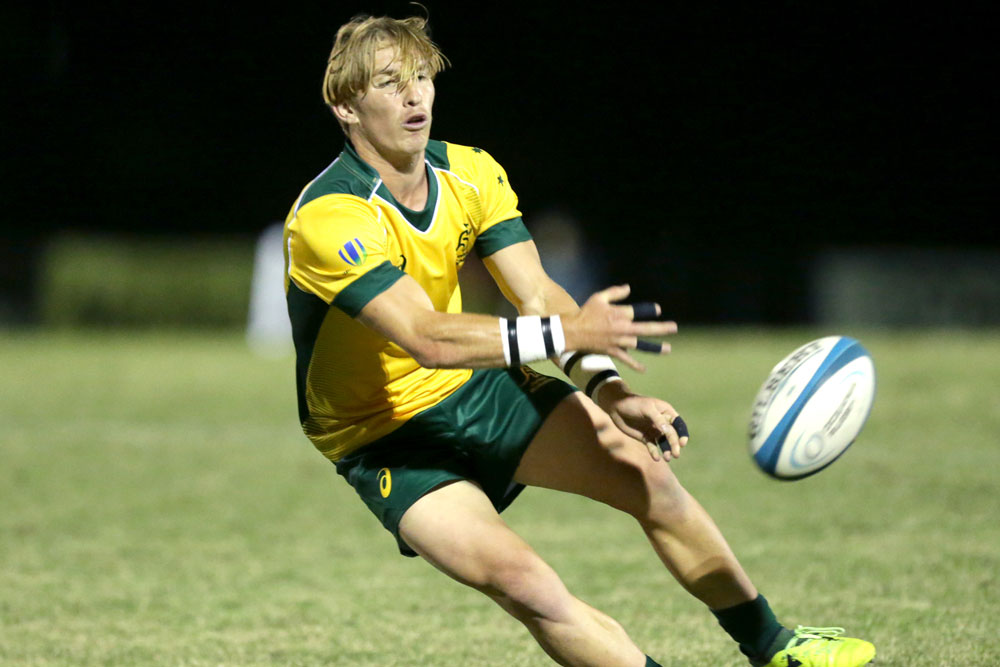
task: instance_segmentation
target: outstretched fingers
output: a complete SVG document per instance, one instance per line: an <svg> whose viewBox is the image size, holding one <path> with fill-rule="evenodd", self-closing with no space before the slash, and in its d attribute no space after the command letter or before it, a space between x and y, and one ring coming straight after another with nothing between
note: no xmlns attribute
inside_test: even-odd
<svg viewBox="0 0 1000 667"><path fill-rule="evenodd" d="M609 287L594 294L599 299L606 303L615 303L628 297L630 293L630 286L627 284Z"/></svg>
<svg viewBox="0 0 1000 667"><path fill-rule="evenodd" d="M640 373L644 373L646 369L645 366L638 362L628 354L625 346L608 349L607 353L611 356L627 365L633 370Z"/></svg>
<svg viewBox="0 0 1000 667"><path fill-rule="evenodd" d="M676 333L678 329L676 322L672 321L643 321L658 317L661 310L659 304L651 303L640 303L633 306L634 318L630 330L637 336L664 336ZM669 343L658 341L650 341L637 338L634 347L638 351L655 354L668 354L672 348Z"/></svg>
<svg viewBox="0 0 1000 667"><path fill-rule="evenodd" d="M677 324L672 321L659 321L663 309L659 304L652 302L640 302L633 304L619 304L632 293L628 284L609 287L593 294L581 309L580 318L582 326L579 349L589 349L608 354L638 372L643 372L645 368L630 355L631 350L655 354L668 354L671 348L668 343L643 339L672 335L677 332Z"/></svg>

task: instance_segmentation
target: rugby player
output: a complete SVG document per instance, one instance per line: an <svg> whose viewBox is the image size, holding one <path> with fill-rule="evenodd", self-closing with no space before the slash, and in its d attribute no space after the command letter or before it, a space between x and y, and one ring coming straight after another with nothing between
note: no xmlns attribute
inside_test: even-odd
<svg viewBox="0 0 1000 667"><path fill-rule="evenodd" d="M613 359L641 371L632 350L665 353L669 346L640 339L672 334L677 325L660 320L656 304L624 304L630 288L618 285L594 294L581 307L545 273L504 170L485 150L430 139L436 76L447 64L420 18L357 17L339 29L325 75L323 95L347 138L338 158L302 190L285 224L286 292L296 349L299 414L303 430L395 538L401 554L422 557L449 576L485 594L524 625L557 664L634 667L658 664L635 645L619 623L573 596L553 570L499 516L526 484L559 490L601 501L636 518L658 557L682 586L707 606L753 665L865 665L875 654L870 643L840 636L839 629L784 628L751 582L710 517L679 483L668 465L688 443L687 430L672 404L632 393L618 374ZM474 249L520 316L508 319L462 312L458 272ZM576 385L532 371L525 363L554 360Z"/></svg>

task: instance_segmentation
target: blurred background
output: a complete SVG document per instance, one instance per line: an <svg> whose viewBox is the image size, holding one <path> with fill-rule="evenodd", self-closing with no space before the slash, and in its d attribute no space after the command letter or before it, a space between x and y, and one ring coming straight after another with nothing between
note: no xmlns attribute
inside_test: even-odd
<svg viewBox="0 0 1000 667"><path fill-rule="evenodd" d="M681 323L736 324L984 325L1000 323L1000 238L994 214L998 171L993 130L998 112L995 40L985 14L959 5L921 9L888 3L685 3L574 5L570 10L556 3L455 3L427 0L433 36L454 64L438 77L433 137L486 148L505 166L549 269L580 297L610 282L629 281L637 297L656 299ZM343 139L321 100L320 84L335 29L357 12L403 16L418 12L405 2L305 3L274 11L237 9L230 3L74 3L6 3L0 11L0 47L6 84L2 104L3 241L0 245L0 326L243 327L253 309L282 311L281 298L251 297L254 280L275 290L281 277L262 268L281 245L259 245L269 225L282 220L301 187L337 156ZM493 310L495 294L475 292L483 273L469 269L473 306Z"/></svg>

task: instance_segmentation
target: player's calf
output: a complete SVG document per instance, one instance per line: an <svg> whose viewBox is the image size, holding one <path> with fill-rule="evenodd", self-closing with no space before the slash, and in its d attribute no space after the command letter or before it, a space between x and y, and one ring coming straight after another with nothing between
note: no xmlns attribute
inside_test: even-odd
<svg viewBox="0 0 1000 667"><path fill-rule="evenodd" d="M561 621L568 617L573 598L557 574L535 552L525 548L514 553L499 554L483 568L484 575L481 581L467 582L473 587L487 595L514 617L523 622L541 618Z"/></svg>
<svg viewBox="0 0 1000 667"><path fill-rule="evenodd" d="M572 595L555 572L533 551L526 551L501 556L490 566L490 576L475 586L525 626L543 649L559 664L568 665L611 667L638 667L644 664L645 656L631 640L620 624L608 616L587 605Z"/></svg>

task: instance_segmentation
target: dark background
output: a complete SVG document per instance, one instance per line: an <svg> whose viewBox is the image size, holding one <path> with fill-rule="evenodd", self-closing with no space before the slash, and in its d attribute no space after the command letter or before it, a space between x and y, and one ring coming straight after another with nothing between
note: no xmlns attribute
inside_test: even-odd
<svg viewBox="0 0 1000 667"><path fill-rule="evenodd" d="M576 217L612 280L629 280L640 296L664 300L678 319L707 322L795 322L805 318L809 262L831 247L997 248L1000 238L993 214L998 172L992 136L997 110L996 32L985 11L953 4L927 9L877 3L744 3L734 8L697 3L661 4L450 3L427 0L433 36L454 65L439 76L433 137L486 148L506 167L530 229L533 216L556 207ZM234 4L184 5L49 2L0 9L0 41L4 68L2 193L5 205L1 278L7 294L30 295L37 257L53 234L67 230L164 236L257 234L267 223L282 219L302 186L333 159L342 146L339 129L322 103L320 86L335 29L357 12L403 16L417 12L404 2L297 3L264 11Z"/></svg>

